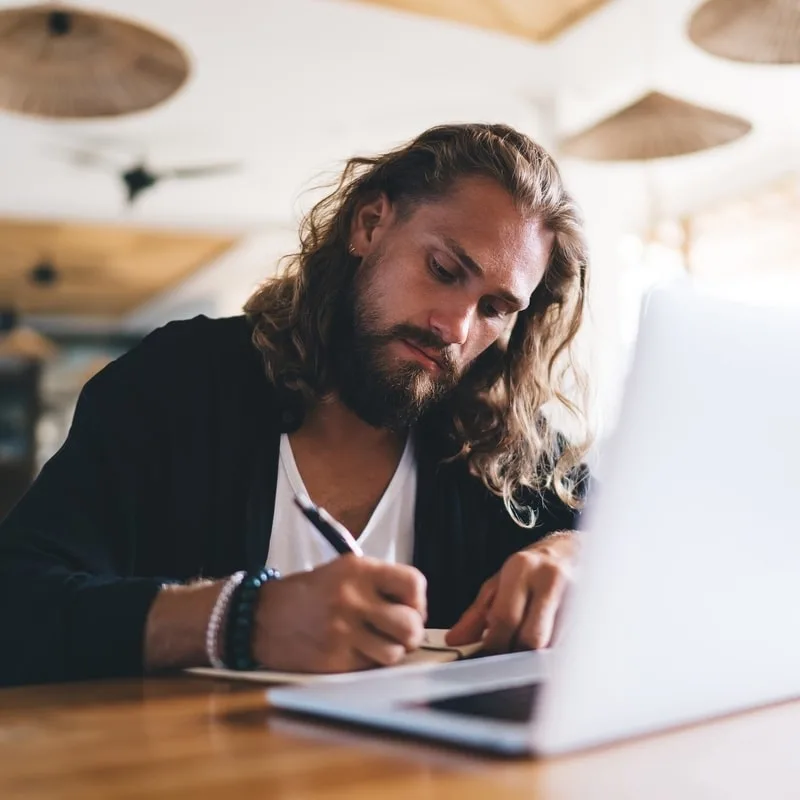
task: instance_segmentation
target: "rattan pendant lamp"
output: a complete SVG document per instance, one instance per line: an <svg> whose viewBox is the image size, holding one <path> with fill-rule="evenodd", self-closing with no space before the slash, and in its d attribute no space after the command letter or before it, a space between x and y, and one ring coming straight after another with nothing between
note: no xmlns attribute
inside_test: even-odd
<svg viewBox="0 0 800 800"><path fill-rule="evenodd" d="M689 24L688 34L691 41L711 54L734 61L767 64L800 64L800 0L709 0L693 14Z"/></svg>
<svg viewBox="0 0 800 800"><path fill-rule="evenodd" d="M135 23L111 16L60 4L46 3L0 10L0 108L19 113L49 118L90 118L118 116L151 108L173 95L185 82L189 73L189 61L179 46L163 35Z"/></svg>
<svg viewBox="0 0 800 800"><path fill-rule="evenodd" d="M55 357L58 353L58 347L49 339L31 328L18 324L18 318L15 310L0 304L0 359L7 358L18 358L35 361L47 361Z"/></svg>
<svg viewBox="0 0 800 800"><path fill-rule="evenodd" d="M565 139L559 149L562 155L598 161L644 161L693 153L733 142L751 131L751 124L743 119L653 91L589 128Z"/></svg>

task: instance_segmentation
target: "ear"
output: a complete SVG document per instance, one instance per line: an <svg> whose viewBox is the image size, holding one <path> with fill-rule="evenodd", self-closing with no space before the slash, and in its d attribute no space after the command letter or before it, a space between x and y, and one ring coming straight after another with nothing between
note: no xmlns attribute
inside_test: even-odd
<svg viewBox="0 0 800 800"><path fill-rule="evenodd" d="M362 258L368 255L377 245L394 218L394 209L387 196L381 193L378 197L359 206L354 215L351 226L350 247L353 255Z"/></svg>

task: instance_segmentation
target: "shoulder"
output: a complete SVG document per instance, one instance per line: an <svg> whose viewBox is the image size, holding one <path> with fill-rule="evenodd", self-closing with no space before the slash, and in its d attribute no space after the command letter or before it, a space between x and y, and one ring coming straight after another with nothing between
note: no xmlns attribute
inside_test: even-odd
<svg viewBox="0 0 800 800"><path fill-rule="evenodd" d="M243 316L217 319L198 316L191 319L170 322L146 335L136 346L110 364L87 383L82 393L83 405L91 405L95 402L118 402L126 406L141 405L157 409L184 403L195 404L217 384L228 384L234 393L236 381L254 380L261 373L259 356L251 342L249 324Z"/></svg>
<svg viewBox="0 0 800 800"><path fill-rule="evenodd" d="M212 319L201 314L191 319L172 321L148 334L132 352L143 354L152 359L157 359L158 355L165 356L177 354L188 355L194 353L207 355L211 352L227 351L233 353L238 351L244 354L252 351L250 326L245 317L240 316Z"/></svg>
<svg viewBox="0 0 800 800"><path fill-rule="evenodd" d="M110 371L114 373L130 372L151 372L155 375L162 374L166 377L185 374L187 370L211 364L216 359L252 360L255 350L250 341L250 327L243 316L215 319L201 315L191 319L173 321L149 333L133 348L110 365Z"/></svg>

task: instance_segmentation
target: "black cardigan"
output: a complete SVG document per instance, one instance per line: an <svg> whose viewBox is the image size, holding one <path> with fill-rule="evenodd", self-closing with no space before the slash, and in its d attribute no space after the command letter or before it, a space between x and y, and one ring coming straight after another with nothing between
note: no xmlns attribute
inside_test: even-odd
<svg viewBox="0 0 800 800"><path fill-rule="evenodd" d="M268 552L277 475L280 434L298 422L268 380L244 317L211 320L202 316L162 327L91 380L82 391L67 441L43 469L33 486L0 526L0 685L135 674L142 671L143 633L148 610L162 582L203 576L217 577L263 565ZM513 552L552 531L576 526L575 513L555 498L538 499L539 522L532 531L515 525L500 502L459 462L443 464L429 436L417 436L418 482L415 522L414 564L428 577L429 626L450 627L469 604L482 583Z"/></svg>

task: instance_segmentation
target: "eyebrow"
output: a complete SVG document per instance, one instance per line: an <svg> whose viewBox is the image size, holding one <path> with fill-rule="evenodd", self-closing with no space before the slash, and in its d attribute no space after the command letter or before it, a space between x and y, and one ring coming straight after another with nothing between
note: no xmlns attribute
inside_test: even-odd
<svg viewBox="0 0 800 800"><path fill-rule="evenodd" d="M457 241L447 236L443 236L442 240L444 244L469 272L478 277L483 277L485 273L484 269L471 257ZM504 289L500 289L493 293L501 299L520 310L522 310L527 307L527 303L509 291Z"/></svg>

